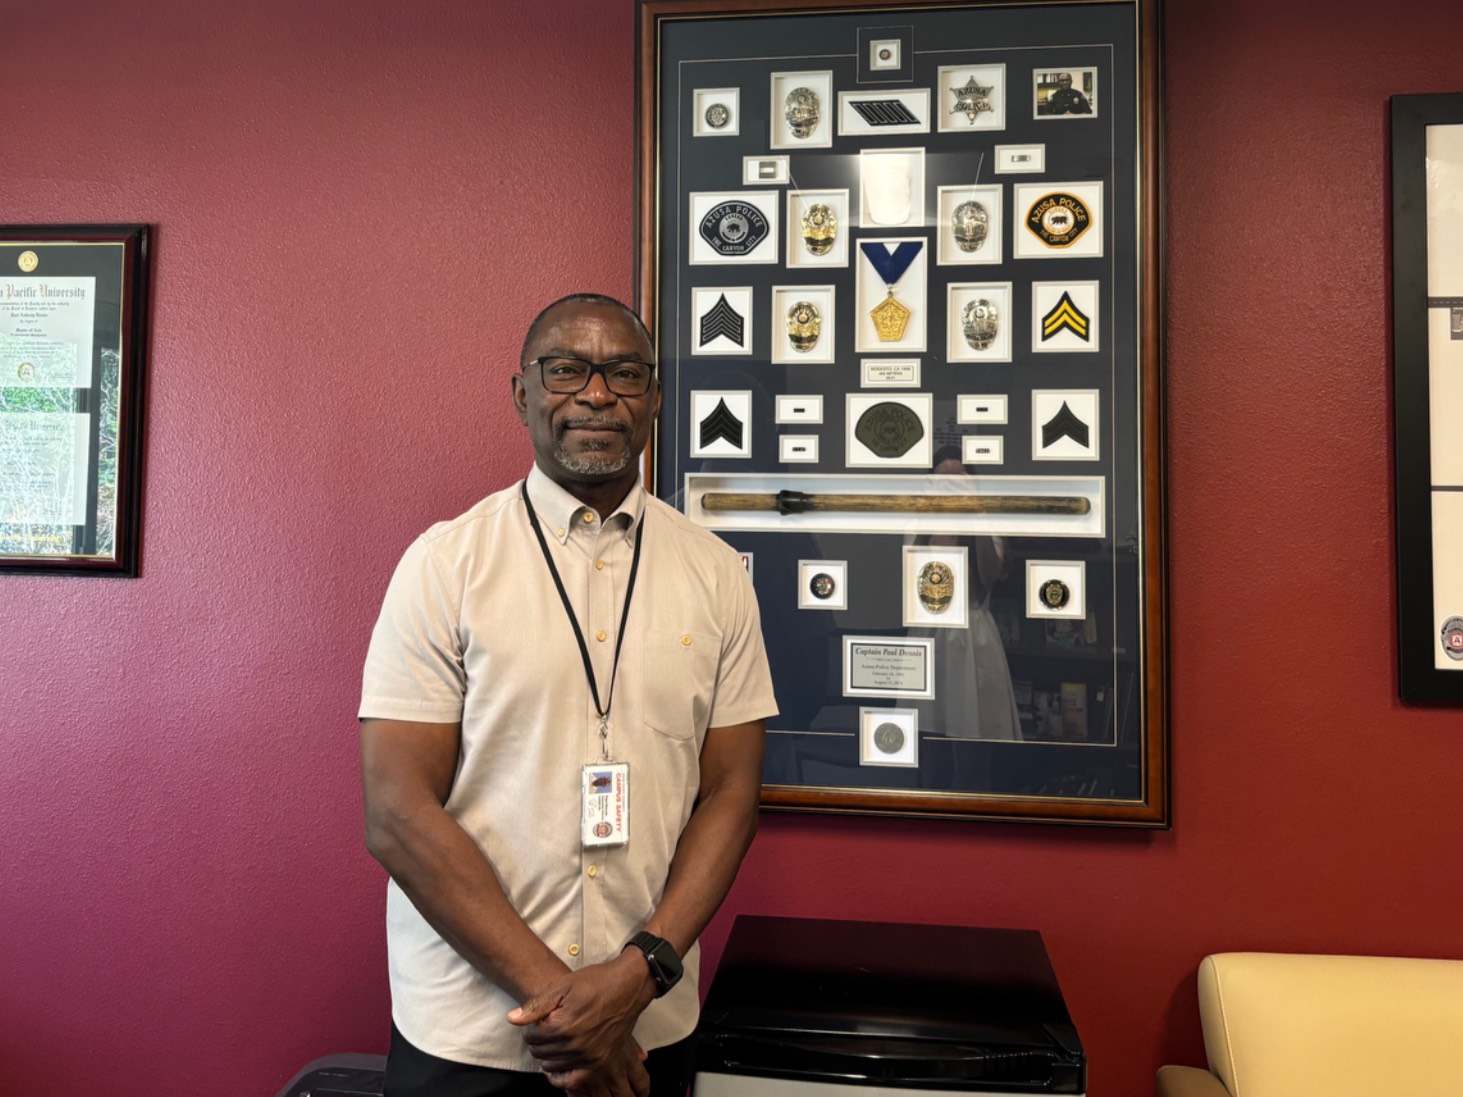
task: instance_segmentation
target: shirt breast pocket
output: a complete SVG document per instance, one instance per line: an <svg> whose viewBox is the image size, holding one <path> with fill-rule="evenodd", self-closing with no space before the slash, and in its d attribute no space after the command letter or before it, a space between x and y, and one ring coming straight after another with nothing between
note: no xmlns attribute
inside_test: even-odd
<svg viewBox="0 0 1463 1097"><path fill-rule="evenodd" d="M661 628L647 631L643 653L644 713L645 723L659 733L673 739L690 739L705 727L714 694L719 653L719 639L710 634Z"/></svg>

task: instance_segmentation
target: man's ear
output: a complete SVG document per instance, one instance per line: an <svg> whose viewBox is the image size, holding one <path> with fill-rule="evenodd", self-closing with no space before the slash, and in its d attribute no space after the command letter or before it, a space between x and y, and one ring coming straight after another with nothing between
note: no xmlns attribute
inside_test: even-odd
<svg viewBox="0 0 1463 1097"><path fill-rule="evenodd" d="M512 401L520 419L526 426L527 414L526 389L522 374L516 373L511 376Z"/></svg>

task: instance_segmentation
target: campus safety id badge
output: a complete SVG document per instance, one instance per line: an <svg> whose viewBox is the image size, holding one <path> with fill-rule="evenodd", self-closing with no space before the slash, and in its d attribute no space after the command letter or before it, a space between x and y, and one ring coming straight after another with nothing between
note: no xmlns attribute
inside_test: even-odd
<svg viewBox="0 0 1463 1097"><path fill-rule="evenodd" d="M583 785L581 819L582 845L587 848L625 845L628 840L628 764L603 762L584 766L582 772Z"/></svg>

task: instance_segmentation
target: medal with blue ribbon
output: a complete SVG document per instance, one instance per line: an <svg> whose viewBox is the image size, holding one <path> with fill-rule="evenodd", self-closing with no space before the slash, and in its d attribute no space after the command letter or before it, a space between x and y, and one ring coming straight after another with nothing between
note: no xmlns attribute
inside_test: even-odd
<svg viewBox="0 0 1463 1097"><path fill-rule="evenodd" d="M894 287L920 253L924 245L922 240L901 241L891 252L887 244L866 242L860 244L861 251L874 269L886 284L888 297L870 312L880 341L896 342L902 339L912 311L894 298Z"/></svg>

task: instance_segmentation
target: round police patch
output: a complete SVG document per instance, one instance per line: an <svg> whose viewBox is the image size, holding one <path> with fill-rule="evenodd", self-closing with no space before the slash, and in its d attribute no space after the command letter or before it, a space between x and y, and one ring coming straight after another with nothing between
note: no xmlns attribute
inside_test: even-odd
<svg viewBox="0 0 1463 1097"><path fill-rule="evenodd" d="M768 219L759 208L747 202L729 201L714 206L702 219L699 226L700 235L719 254L725 256L739 256L749 254L769 235Z"/></svg>
<svg viewBox="0 0 1463 1097"><path fill-rule="evenodd" d="M917 413L906 405L886 400L869 407L859 418L855 426L855 438L878 457L888 459L902 456L924 437L924 428Z"/></svg>
<svg viewBox="0 0 1463 1097"><path fill-rule="evenodd" d="M1026 227L1048 247L1060 249L1070 246L1090 227L1092 222L1090 210L1081 199L1067 192L1054 192L1044 196L1032 205L1026 218Z"/></svg>

